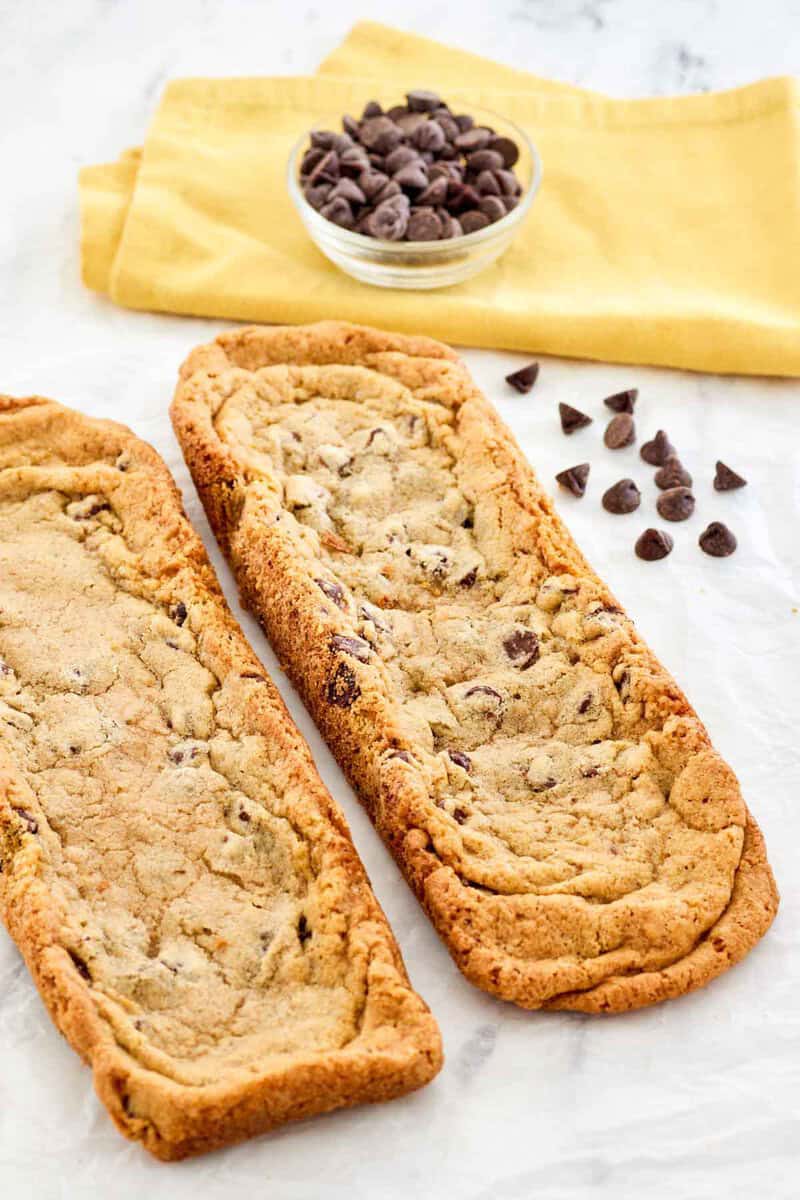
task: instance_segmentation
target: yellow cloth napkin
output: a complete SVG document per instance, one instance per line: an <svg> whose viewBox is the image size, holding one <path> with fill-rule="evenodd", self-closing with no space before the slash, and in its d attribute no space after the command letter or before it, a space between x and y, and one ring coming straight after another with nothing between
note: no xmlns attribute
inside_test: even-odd
<svg viewBox="0 0 800 1200"><path fill-rule="evenodd" d="M142 151L127 151L117 163L88 167L80 173L83 278L88 286L131 308L270 322L295 322L334 317L437 336L455 343L746 374L800 375L800 89L792 78L772 79L724 93L638 101L614 100L515 70L365 21L357 26L315 77L181 80L168 85ZM394 104L402 91L414 86L431 86L468 111L471 104L500 111L529 131L545 163L543 187L511 249L492 267L468 283L430 293L383 290L352 281L327 262L308 238L285 190L286 161L293 142L321 118L355 112L371 97Z"/></svg>

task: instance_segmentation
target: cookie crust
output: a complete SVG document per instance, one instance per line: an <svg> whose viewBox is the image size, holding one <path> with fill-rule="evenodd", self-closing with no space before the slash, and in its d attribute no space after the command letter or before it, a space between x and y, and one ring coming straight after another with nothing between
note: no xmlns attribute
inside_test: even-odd
<svg viewBox="0 0 800 1200"><path fill-rule="evenodd" d="M719 757L687 699L638 636L624 612L577 548L507 429L448 346L331 321L312 326L235 330L194 351L184 365L172 407L173 425L214 531L236 575L245 602L261 621L282 663L462 972L477 986L522 1006L620 1013L701 987L744 956L770 926L779 901L760 831L744 805L736 778ZM578 872L583 894L571 894L566 877L549 890L534 883L524 854L507 853L490 820L491 805L477 803L469 848L443 778L444 743L434 722L432 744L419 742L400 718L397 678L381 649L339 653L343 638L375 638L375 627L359 623L367 545L350 547L352 491L320 503L287 473L287 451L265 441L265 431L293 432L292 405L310 404L319 420L337 422L332 396L348 405L344 427L360 403L380 409L388 421L421 411L428 423L435 452L403 450L430 471L448 470L481 515L485 571L501 584L486 580L486 610L513 593L514 604L549 621L541 637L575 660L579 680L591 680L588 716L611 721L589 738L573 723L563 735L563 702L556 737L527 740L526 755L560 739L573 783L578 759L596 742L611 742L610 755L636 753L648 763L626 768L630 783L645 775L653 804L625 817L631 837L666 827L650 878L625 890L597 848L602 814L590 832L600 877ZM428 605L434 620L441 593L465 606L446 580ZM425 609L416 582L408 582L406 608ZM311 431L309 444L331 464L331 451ZM366 446L349 434L337 449ZM676 873L682 869L693 882L687 890ZM334 475L309 471L313 484Z"/></svg>
<svg viewBox="0 0 800 1200"><path fill-rule="evenodd" d="M285 1122L357 1103L390 1099L429 1082L442 1065L440 1036L434 1020L409 983L398 948L354 848L344 817L325 789L283 702L229 612L202 544L185 517L178 491L159 455L120 424L90 419L46 399L0 397L0 530L5 529L0 635L0 911L58 1028L92 1069L96 1090L119 1130L163 1160L180 1160L269 1130ZM118 610L120 649L73 668L62 646L108 650L102 608ZM78 584L61 595L63 637L27 599L61 587L74 560ZM181 871L193 878L208 907L187 905L175 880ZM158 832L159 795L176 801L168 816L174 827ZM51 584L40 580L37 563L57 545ZM127 760L142 778L141 794L114 766ZM268 927L261 947L248 941L252 923L263 916ZM139 713L133 680L155 680ZM67 733L64 723L47 716L65 707L76 716ZM104 745L91 745L92 721L103 730ZM180 667L161 667L164 654L180 656ZM231 845L242 848L239 859L219 860ZM149 922L151 946L136 941ZM115 695L124 717L109 716ZM273 1010L278 1033L262 1017ZM150 828L138 829L140 810Z"/></svg>

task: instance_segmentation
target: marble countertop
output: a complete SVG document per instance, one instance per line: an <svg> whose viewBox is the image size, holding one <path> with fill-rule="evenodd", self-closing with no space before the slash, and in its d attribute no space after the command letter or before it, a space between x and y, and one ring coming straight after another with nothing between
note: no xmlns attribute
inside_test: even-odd
<svg viewBox="0 0 800 1200"><path fill-rule="evenodd" d="M277 1200L440 1200L502 1200L787 1198L800 1194L800 942L798 717L800 693L800 382L703 376L548 359L529 398L510 393L501 380L520 360L508 354L468 351L465 358L544 478L585 457L596 463L590 496L557 500L581 544L686 690L737 774L766 835L784 903L773 930L745 962L701 993L646 1011L612 1019L524 1012L479 993L458 974L284 679L256 625L240 610L230 575L220 561L164 413L178 365L192 345L217 333L220 323L125 312L82 289L78 276L76 169L140 142L163 84L181 74L308 73L367 9L351 0L310 3L72 0L65 5L0 0L0 391L45 393L95 414L121 418L157 447L173 469L234 608L307 737L326 783L345 810L358 848L396 933L413 981L440 1021L448 1062L436 1082L415 1096L302 1124L202 1160L164 1167L118 1136L93 1094L89 1073L54 1031L11 941L0 932L0 1193L7 1200L269 1196ZM534 71L624 97L728 87L798 68L800 31L795 0L671 0L462 0L407 0L404 6L372 2L368 14ZM665 426L695 475L699 512L676 533L676 552L663 564L640 564L631 552L637 518L603 514L596 499L612 479L629 473L652 492L647 472L632 449L615 458L600 448L602 420L565 443L554 412L563 399L602 417L601 396L632 384L639 387L641 433ZM695 546L698 530L715 517L729 521L740 537L740 552L725 562L703 558ZM709 484L717 456L749 476L748 489L719 498Z"/></svg>

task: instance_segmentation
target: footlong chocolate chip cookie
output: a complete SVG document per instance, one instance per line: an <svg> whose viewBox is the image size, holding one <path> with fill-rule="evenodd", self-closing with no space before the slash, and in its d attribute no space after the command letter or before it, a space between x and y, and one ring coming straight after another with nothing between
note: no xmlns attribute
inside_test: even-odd
<svg viewBox="0 0 800 1200"><path fill-rule="evenodd" d="M203 548L184 516L177 490L157 454L120 425L88 419L46 400L0 398L0 910L58 1027L93 1069L97 1091L120 1130L162 1159L177 1159L261 1132L281 1122L367 1100L385 1100L426 1083L441 1065L439 1032L426 1007L410 986L396 945L354 849L342 814L328 795L276 691L228 611Z"/></svg>
<svg viewBox="0 0 800 1200"><path fill-rule="evenodd" d="M760 832L742 801L739 786L682 693L637 635L630 621L579 552L510 435L451 350L439 343L336 323L306 327L238 330L194 352L184 366L172 410L174 425L213 528L235 571L246 603L259 616L283 663L460 968L476 985L522 1005L619 1012L699 987L742 957L768 928L778 903Z"/></svg>

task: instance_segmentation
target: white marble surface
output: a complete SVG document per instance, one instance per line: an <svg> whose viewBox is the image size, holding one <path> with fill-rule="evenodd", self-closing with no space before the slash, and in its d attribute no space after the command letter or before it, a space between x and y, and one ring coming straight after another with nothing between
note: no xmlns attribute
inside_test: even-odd
<svg viewBox="0 0 800 1200"><path fill-rule="evenodd" d="M787 1198L800 1193L800 964L798 960L800 804L797 730L800 696L800 383L703 377L548 360L530 398L517 397L501 384L513 357L468 351L467 359L544 477L585 457L596 463L586 500L558 499L579 539L685 688L738 773L767 836L784 903L772 932L747 961L705 991L659 1008L613 1019L525 1013L481 994L459 976L284 681L278 680L331 789L346 811L355 839L401 944L414 982L440 1020L447 1054L446 1069L427 1090L389 1105L322 1118L193 1163L163 1167L117 1136L92 1092L89 1074L54 1031L10 941L0 933L0 1197L15 1200L269 1195L277 1200L398 1200L408 1197L502 1200ZM0 0L0 389L13 393L43 392L92 413L120 417L155 444L173 468L238 614L235 589L214 548L164 414L177 366L191 345L217 331L216 323L127 313L82 290L78 278L75 170L139 141L164 81L178 74L308 72L365 10L352 0L308 3L71 0L67 5ZM372 3L369 14L536 71L622 96L723 87L798 68L800 32L796 0L671 0L461 0L407 0L406 4ZM614 457L601 448L601 421L566 442L556 427L555 403L564 398L600 416L604 393L638 383L642 432L665 424L697 478L698 515L676 531L676 552L664 564L640 564L629 549L645 515L613 519L598 508L601 489L619 475L636 475L652 505L652 484L633 450ZM694 543L704 520L726 518L741 538L738 556L721 563L701 556ZM747 490L719 498L710 489L710 473L717 454L750 477ZM242 616L248 635L270 668L275 663L253 622Z"/></svg>

